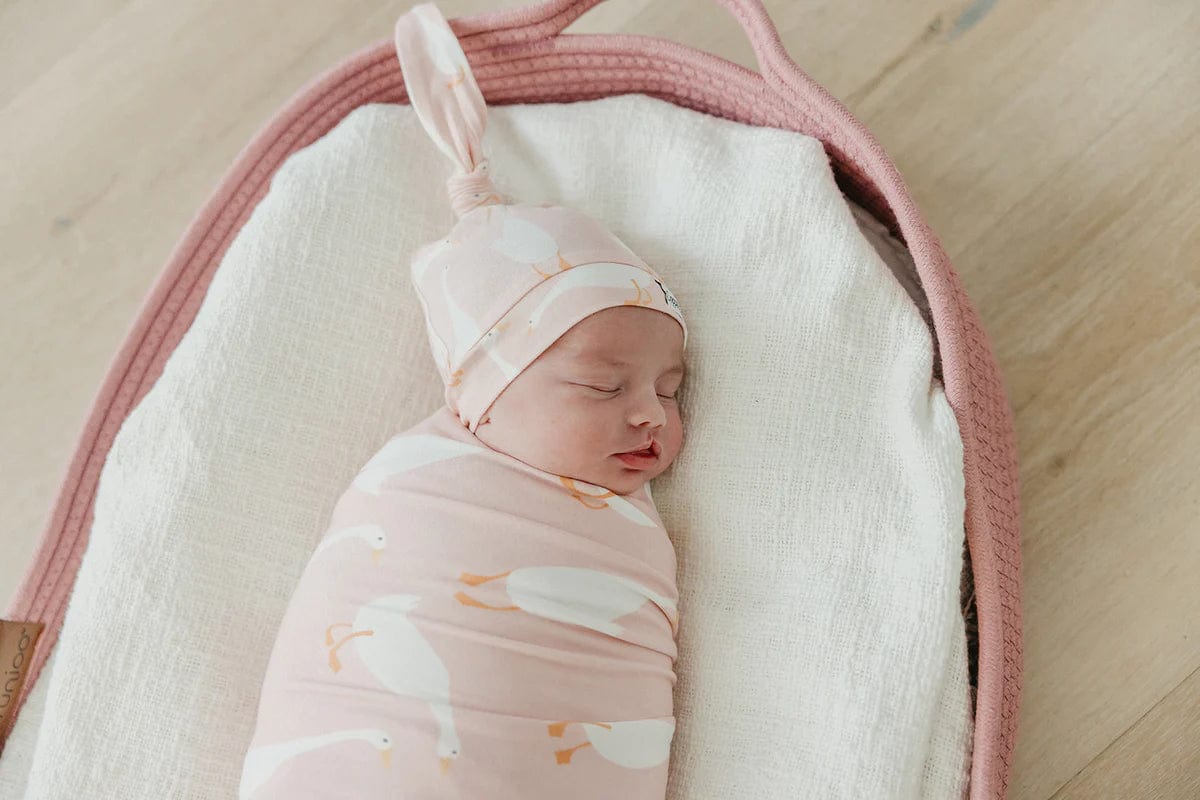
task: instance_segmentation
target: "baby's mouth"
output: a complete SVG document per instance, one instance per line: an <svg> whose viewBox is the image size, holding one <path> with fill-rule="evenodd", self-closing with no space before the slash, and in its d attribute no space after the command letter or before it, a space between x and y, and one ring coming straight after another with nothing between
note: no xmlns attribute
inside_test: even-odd
<svg viewBox="0 0 1200 800"><path fill-rule="evenodd" d="M630 466L644 469L657 462L661 449L661 445L656 441L652 440L649 446L636 450L616 454L617 457Z"/></svg>
<svg viewBox="0 0 1200 800"><path fill-rule="evenodd" d="M620 455L627 455L625 454L652 456L656 457L660 454L661 447L656 440L651 440L650 444L637 450L625 451Z"/></svg>

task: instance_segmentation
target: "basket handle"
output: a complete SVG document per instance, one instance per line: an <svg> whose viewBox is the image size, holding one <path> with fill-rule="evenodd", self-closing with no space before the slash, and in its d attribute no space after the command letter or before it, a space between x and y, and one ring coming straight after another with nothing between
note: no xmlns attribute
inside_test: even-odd
<svg viewBox="0 0 1200 800"><path fill-rule="evenodd" d="M467 18L457 18L450 23L459 39L468 40L472 35L485 34L492 44L513 44L535 40L546 40L559 36L566 27L604 0L547 0L533 5L507 9ZM760 72L765 77L775 77L782 72L786 74L788 65L795 67L783 45L777 30L761 0L715 0L728 10L745 32L751 43ZM464 49L475 50L475 46L464 41Z"/></svg>

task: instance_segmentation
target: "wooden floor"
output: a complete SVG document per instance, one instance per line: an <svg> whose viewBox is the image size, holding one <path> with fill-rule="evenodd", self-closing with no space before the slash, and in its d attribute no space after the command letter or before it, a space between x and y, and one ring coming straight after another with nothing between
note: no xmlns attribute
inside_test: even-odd
<svg viewBox="0 0 1200 800"><path fill-rule="evenodd" d="M1025 688L1011 798L1200 798L1200 84L1200 6L1193 0L778 0L767 3L792 57L871 128L891 154L955 262L994 342L1017 415L1023 488L1026 640ZM243 144L303 83L358 48L385 39L408 2L299 0L10 0L0 6L0 546L0 596L7 597L30 555L102 375L174 243ZM752 67L751 49L730 16L710 0L609 0L574 23L571 32L623 31L668 36ZM501 5L487 0L440 0L445 14L455 16Z"/></svg>

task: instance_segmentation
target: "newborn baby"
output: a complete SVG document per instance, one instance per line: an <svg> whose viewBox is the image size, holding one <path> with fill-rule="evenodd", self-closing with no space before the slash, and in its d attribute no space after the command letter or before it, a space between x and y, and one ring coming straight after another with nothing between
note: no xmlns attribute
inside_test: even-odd
<svg viewBox="0 0 1200 800"><path fill-rule="evenodd" d="M408 11L397 24L397 47L411 104L425 129L461 169L447 183L458 221L448 236L419 248L410 267L447 403L422 422L386 442L343 493L288 605L264 679L255 733L244 762L239 798L609 798L663 800L674 724L672 700L678 621L674 550L651 498L648 481L668 468L683 444L682 424L675 396L683 378L687 329L678 303L657 273L595 219L560 205L518 203L495 190L480 150L486 107L451 30L432 3Z"/></svg>
<svg viewBox="0 0 1200 800"><path fill-rule="evenodd" d="M446 407L384 445L338 502L328 532L315 550L286 612L264 681L256 733L243 770L241 798L611 798L663 799L673 730L674 632L677 625L674 553L644 484L667 468L683 442L682 425L674 395L683 376L681 328L660 311L612 307L591 315L570 330L507 387L474 437Z"/></svg>

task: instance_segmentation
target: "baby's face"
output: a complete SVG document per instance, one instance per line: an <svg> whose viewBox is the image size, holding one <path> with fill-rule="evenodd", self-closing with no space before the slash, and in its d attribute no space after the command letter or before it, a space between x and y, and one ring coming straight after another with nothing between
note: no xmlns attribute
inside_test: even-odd
<svg viewBox="0 0 1200 800"><path fill-rule="evenodd" d="M656 310L631 306L608 308L587 317L564 334L513 381L487 411L475 435L487 445L546 472L602 486L624 496L667 469L682 447L683 432L676 394L684 375L682 328L672 318ZM629 464L617 455L642 448L652 439L659 455L643 464Z"/></svg>

